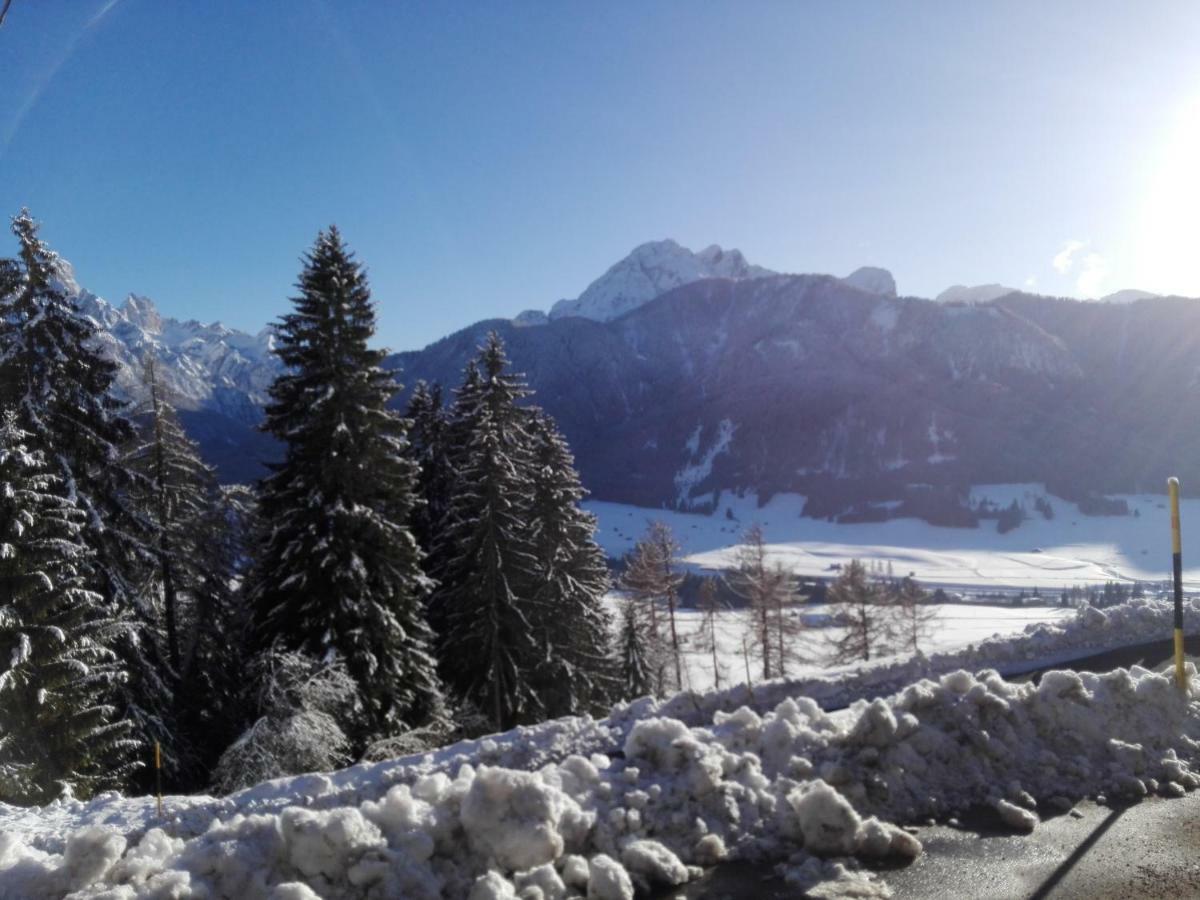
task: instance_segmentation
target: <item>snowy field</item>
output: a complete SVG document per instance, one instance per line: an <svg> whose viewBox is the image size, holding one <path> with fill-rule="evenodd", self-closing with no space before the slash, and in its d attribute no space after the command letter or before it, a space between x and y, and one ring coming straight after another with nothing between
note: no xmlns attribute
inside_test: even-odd
<svg viewBox="0 0 1200 900"><path fill-rule="evenodd" d="M931 636L921 649L926 654L957 650L993 637L1009 636L1023 632L1027 626L1064 621L1075 617L1075 610L1057 607L1012 607L977 604L932 604L938 616L930 625ZM683 647L684 685L686 689L703 692L718 686L712 655L702 634L703 617L696 609L677 610L677 625ZM796 638L788 642L789 659L785 675L792 677L812 677L827 673L854 669L854 666L829 666L829 642L843 633L843 629L827 625L804 629ZM743 641L749 622L745 610L726 610L717 614L716 633L718 648L716 664L720 670L720 687L747 682L747 659ZM761 661L751 655L749 662L750 684L761 680ZM819 620L826 608L811 605L804 608L805 618ZM615 604L618 600L610 595L609 602ZM893 659L895 654L882 654Z"/></svg>
<svg viewBox="0 0 1200 900"><path fill-rule="evenodd" d="M619 556L632 548L650 520L659 519L670 525L684 549L686 563L698 568L719 569L731 566L741 533L755 521L763 527L772 559L805 577L835 575L831 567L854 558L891 563L897 576L912 574L926 585L972 589L997 587L1051 592L1072 586L1110 581L1161 581L1170 577L1170 531L1165 495L1126 495L1130 516L1083 516L1077 505L1047 494L1041 485L980 485L972 491L973 500L986 498L1004 508L1015 498L1024 505L1029 518L1015 530L1000 535L991 519L974 529L938 527L910 518L879 523L841 524L801 517L804 497L779 494L760 509L754 497L722 496L719 510L712 515L698 515L594 501L585 504L600 520L598 539L609 555ZM1200 590L1200 500L1184 500L1181 505L1186 586ZM1051 505L1055 517L1047 520L1033 508L1039 496Z"/></svg>
<svg viewBox="0 0 1200 900"><path fill-rule="evenodd" d="M470 900L633 900L635 887L660 890L692 881L704 867L733 857L776 866L790 882L819 896L887 897L887 886L860 865L865 859L911 860L924 849L901 825L988 804L1012 829L1036 828L1041 812L1066 810L1081 797L1179 796L1200 786L1200 684L1183 694L1168 677L1136 667L1104 674L1048 673L1038 685L1010 683L978 664L985 660L1016 662L1089 646L1108 646L1169 632L1173 612L1166 602L1139 600L1107 610L1086 609L1057 624L1030 625L1023 634L924 659L876 663L849 675L787 681L620 705L607 720L563 719L396 760L269 782L225 798L167 797L161 819L152 798L65 800L41 809L0 808L0 898L245 898L249 900L338 900L466 898ZM1186 629L1200 630L1200 601L1186 602ZM851 706L830 715L813 698L818 698Z"/></svg>

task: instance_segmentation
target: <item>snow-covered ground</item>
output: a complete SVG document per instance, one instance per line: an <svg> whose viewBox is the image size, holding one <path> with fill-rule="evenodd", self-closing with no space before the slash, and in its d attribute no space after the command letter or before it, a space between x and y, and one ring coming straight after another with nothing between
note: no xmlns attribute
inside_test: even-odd
<svg viewBox="0 0 1200 900"><path fill-rule="evenodd" d="M830 895L887 896L877 877L857 869L857 860L920 854L920 843L897 825L989 803L1012 828L1034 828L1040 809L1063 809L1086 794L1178 796L1200 785L1200 685L1183 694L1167 676L1136 668L1099 675L1051 672L1037 685L1007 683L986 661L1011 669L1038 659L1170 634L1172 606L1160 601L1136 601L1108 610L1083 609L1066 622L1028 626L1025 633L926 658L880 661L851 672L628 703L603 721L564 719L403 759L269 782L225 798L167 797L161 821L152 800L103 796L86 803L68 800L40 809L0 808L0 898L236 897L241 898L488 898L631 900L635 884L676 886L730 856L777 864L801 887L823 882ZM1188 631L1200 630L1200 600L1185 608Z"/></svg>
<svg viewBox="0 0 1200 900"><path fill-rule="evenodd" d="M585 504L600 520L598 539L609 554L616 557L631 549L652 518L669 523L684 549L685 562L698 568L720 569L731 565L742 532L755 521L763 527L772 557L796 573L807 577L836 575L831 567L854 558L891 563L896 575L912 574L926 585L972 588L1001 587L1052 592L1075 585L1120 581L1163 581L1171 576L1169 519L1164 495L1125 495L1131 516L1085 516L1075 504L1046 493L1041 485L980 485L971 492L974 499L988 498L1002 508L1017 498L1030 516L1020 527L1001 535L991 519L972 529L940 527L910 518L878 523L842 524L802 517L804 497L780 494L759 509L755 498L722 495L719 508L713 515L698 515L594 501ZM1200 549L1189 553L1191 535L1200 536L1200 500L1184 500L1181 509L1184 549L1185 581L1189 589L1200 589ZM1054 518L1047 520L1033 508L1039 496L1052 506Z"/></svg>
<svg viewBox="0 0 1200 900"><path fill-rule="evenodd" d="M1058 607L1013 607L976 604L930 604L938 613L930 624L930 638L920 647L925 654L957 650L993 637L1020 634L1027 626L1064 621L1075 617L1075 610ZM747 648L743 643L749 624L746 610L723 610L716 615L717 661L722 686L747 682L747 667L751 683L761 680L761 661L752 655L747 666ZM717 686L712 653L702 632L704 626L702 614L695 609L677 610L677 627L682 646L684 687L694 691L706 692ZM857 666L829 667L829 646L832 639L845 632L840 627L814 624L788 640L788 660L785 674L791 677L817 677L835 671L849 671ZM811 605L804 608L803 615L810 622L820 622L825 607ZM609 597L610 604L620 602L614 597ZM792 610L793 615L801 615L801 610Z"/></svg>

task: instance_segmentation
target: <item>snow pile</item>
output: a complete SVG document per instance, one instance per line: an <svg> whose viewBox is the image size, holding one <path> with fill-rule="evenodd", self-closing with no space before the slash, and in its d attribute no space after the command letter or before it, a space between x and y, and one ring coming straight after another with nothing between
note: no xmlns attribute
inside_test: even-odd
<svg viewBox="0 0 1200 900"><path fill-rule="evenodd" d="M205 826L194 815L161 828L95 825L66 829L60 848L48 849L0 817L0 896L107 898L194 896L366 898L632 898L636 889L670 888L697 877L701 866L732 858L782 862L782 873L793 884L872 896L885 890L855 859L911 859L922 851L918 840L895 824L951 814L984 802L1015 828L1036 824L1038 805L1061 810L1085 794L1175 796L1200 785L1200 689L1185 696L1168 677L1135 667L1102 675L1049 672L1038 685L1008 683L995 671L958 671L910 685L896 695L828 714L807 696L787 697L763 716L748 708L713 714L701 727L662 715L634 719L619 752L578 754L525 771L480 761L498 745L478 742L474 763L463 763L451 774L432 770L432 757L352 769L358 783L333 787L345 772L274 783L279 809L261 812L270 785L193 808L213 815ZM419 770L424 759L427 774L397 783L386 778ZM343 801L320 808L331 794Z"/></svg>

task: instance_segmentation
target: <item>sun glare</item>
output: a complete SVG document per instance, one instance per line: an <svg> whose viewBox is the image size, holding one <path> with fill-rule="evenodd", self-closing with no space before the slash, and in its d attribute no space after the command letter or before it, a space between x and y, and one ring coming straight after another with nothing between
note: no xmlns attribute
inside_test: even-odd
<svg viewBox="0 0 1200 900"><path fill-rule="evenodd" d="M1151 160L1146 183L1147 187L1135 237L1137 282L1139 287L1158 292L1194 296L1200 295L1200 267L1197 263L1197 249L1200 244L1200 129L1200 97L1188 103L1180 109L1166 139Z"/></svg>

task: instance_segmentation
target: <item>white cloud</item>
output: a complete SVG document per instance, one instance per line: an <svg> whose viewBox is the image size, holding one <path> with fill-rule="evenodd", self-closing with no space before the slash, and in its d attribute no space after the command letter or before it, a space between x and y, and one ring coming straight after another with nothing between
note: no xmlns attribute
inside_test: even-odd
<svg viewBox="0 0 1200 900"><path fill-rule="evenodd" d="M1024 283L1024 287L1032 289L1037 287L1037 277L1034 275L1030 275L1025 279Z"/></svg>
<svg viewBox="0 0 1200 900"><path fill-rule="evenodd" d="M1074 265L1075 259L1075 254L1086 246L1086 242L1075 240L1068 240L1054 257L1052 263L1055 270L1062 274L1068 273Z"/></svg>
<svg viewBox="0 0 1200 900"><path fill-rule="evenodd" d="M1110 268L1106 259L1099 254L1093 252L1088 254L1083 258L1082 265L1077 281L1077 293L1082 296L1092 298L1100 296L1102 284L1110 273Z"/></svg>

